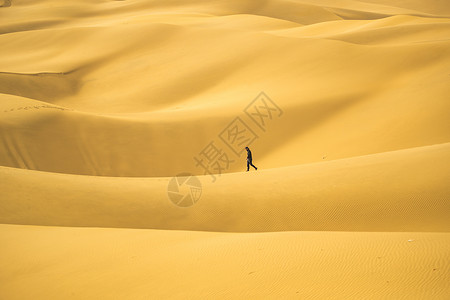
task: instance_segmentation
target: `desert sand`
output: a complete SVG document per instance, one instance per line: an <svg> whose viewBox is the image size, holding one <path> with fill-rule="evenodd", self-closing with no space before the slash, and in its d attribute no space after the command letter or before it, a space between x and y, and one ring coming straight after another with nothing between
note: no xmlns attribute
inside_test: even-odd
<svg viewBox="0 0 450 300"><path fill-rule="evenodd" d="M2 0L0 10L0 299L429 299L450 299L450 2L442 0L294 0L168 1L34 0ZM178 173L193 173L202 185L196 203L184 208L171 201L169 184ZM223 167L205 171L197 161L214 144ZM237 122L244 126L248 135L240 140L230 141L230 130ZM252 149L256 170L246 172L246 144ZM179 193L194 191L184 184Z"/></svg>

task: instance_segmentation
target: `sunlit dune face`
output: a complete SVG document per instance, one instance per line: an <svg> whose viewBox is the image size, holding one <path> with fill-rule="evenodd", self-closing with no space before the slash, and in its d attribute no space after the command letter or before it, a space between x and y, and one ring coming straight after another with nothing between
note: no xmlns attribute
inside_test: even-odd
<svg viewBox="0 0 450 300"><path fill-rule="evenodd" d="M0 0L0 299L303 299L448 299L450 266L450 100L450 1L432 0L299 0L159 1L137 0L116 1Z"/></svg>

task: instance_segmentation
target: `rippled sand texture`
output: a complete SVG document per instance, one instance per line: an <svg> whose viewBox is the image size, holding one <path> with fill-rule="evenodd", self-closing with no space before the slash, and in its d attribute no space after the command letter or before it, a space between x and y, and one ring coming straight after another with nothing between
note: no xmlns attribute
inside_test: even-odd
<svg viewBox="0 0 450 300"><path fill-rule="evenodd" d="M222 298L255 299L449 299L450 284L450 1L393 0L275 0L188 1L0 0L0 224L0 299L187 299ZM180 208L169 200L167 188L172 176L186 172L196 174L202 185L201 197L195 205ZM254 134L250 146L258 171L245 172L245 152L235 153L224 138L235 120L243 122ZM209 175L194 161L211 142L230 158L226 168ZM248 113L263 96L273 109L262 120Z"/></svg>

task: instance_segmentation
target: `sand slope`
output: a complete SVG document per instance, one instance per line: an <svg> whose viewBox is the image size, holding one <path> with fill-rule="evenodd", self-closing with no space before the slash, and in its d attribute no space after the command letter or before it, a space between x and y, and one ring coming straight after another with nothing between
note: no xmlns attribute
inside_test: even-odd
<svg viewBox="0 0 450 300"><path fill-rule="evenodd" d="M147 299L151 298L330 299L446 299L450 293L450 184L450 73L450 5L448 1L352 0L184 1L0 0L0 223L0 299ZM258 137L251 145L258 172L245 173L245 154L233 154L218 136L238 116ZM203 188L200 201L190 208L177 207L168 199L167 186L172 176L182 172L197 174ZM212 140L233 160L214 183L193 160ZM262 91L282 109L261 129L243 111Z"/></svg>
<svg viewBox="0 0 450 300"><path fill-rule="evenodd" d="M1 294L6 299L48 298L75 299L220 298L323 299L445 299L450 291L449 277L450 237L448 233L413 233L285 232L249 234L122 229L53 227L1 225L1 243L7 245L0 260L2 289ZM5 260L5 255L18 263L12 264Z"/></svg>
<svg viewBox="0 0 450 300"><path fill-rule="evenodd" d="M169 178L127 178L66 175L8 168L0 168L0 188L5 196L0 201L0 222L18 224L69 226L87 226L224 231L238 231L243 232L293 230L398 231L449 231L448 214L450 210L450 187L448 183L450 171L445 162L450 161L450 143L436 146L399 151L335 161L258 171L253 173L238 173L224 174L213 183L210 176L199 176L203 187L201 199L191 208L178 207L168 200L167 189Z"/></svg>
<svg viewBox="0 0 450 300"><path fill-rule="evenodd" d="M450 66L448 7L441 8L438 14L377 4L337 1L315 4L303 2L268 1L264 4L250 1L225 1L215 5L208 2L173 2L165 7L162 3L145 1L73 2L48 1L38 4L18 2L0 11L4 32L1 36L0 63L1 122L0 165L63 173L112 176L172 176L181 172L201 173L192 159L236 117L243 115L243 109L263 90L286 112L264 132L252 125L259 138L254 144L260 165L269 168L321 161L323 157L336 159L443 143L450 139L448 70ZM51 22L41 27L20 18L21 12L32 13L35 20ZM23 108L50 103L69 110ZM354 18L339 16L333 11L352 7ZM242 171L242 165L233 163L227 172ZM374 19L365 15L374 13L383 15ZM311 24L302 19L314 18Z"/></svg>

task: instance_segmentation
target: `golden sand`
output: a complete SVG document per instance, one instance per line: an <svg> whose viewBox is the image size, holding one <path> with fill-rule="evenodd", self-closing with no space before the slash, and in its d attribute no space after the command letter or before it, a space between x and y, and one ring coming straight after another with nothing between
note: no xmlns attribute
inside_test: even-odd
<svg viewBox="0 0 450 300"><path fill-rule="evenodd" d="M450 288L450 2L411 0L268 0L195 1L0 0L0 227L0 299L213 299L218 298L263 299L449 299ZM201 183L201 198L191 207L180 207L169 201L168 186L173 176L185 172L195 174ZM238 118L255 134L250 146L258 170L246 173L245 151L237 154L224 142L225 130ZM211 141L233 160L222 170L209 175L194 161ZM259 95L276 106L261 128L244 110L260 100Z"/></svg>

